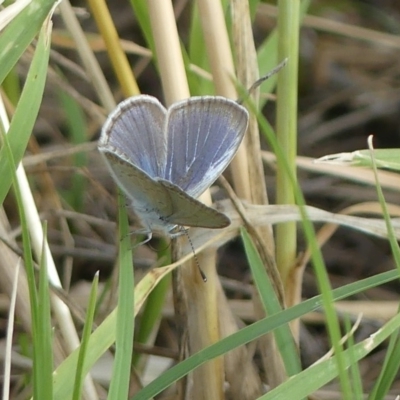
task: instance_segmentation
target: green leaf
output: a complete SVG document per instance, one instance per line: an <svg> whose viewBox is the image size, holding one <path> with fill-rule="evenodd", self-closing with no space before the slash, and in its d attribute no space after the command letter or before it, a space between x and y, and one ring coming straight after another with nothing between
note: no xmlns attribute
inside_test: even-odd
<svg viewBox="0 0 400 400"><path fill-rule="evenodd" d="M282 311L281 307L273 286L264 266L260 256L251 238L245 229L241 227L241 234L244 245L247 258L249 262L252 273L253 279L256 285L262 304L267 315L272 315ZM285 325L274 331L276 341L285 366L286 372L288 376L296 374L301 371L301 365L297 348L289 326Z"/></svg>
<svg viewBox="0 0 400 400"><path fill-rule="evenodd" d="M45 20L52 8L56 4L56 0L32 0L6 27L2 32L0 36L0 83L2 83L13 67L40 30ZM46 71L45 66L43 71Z"/></svg>
<svg viewBox="0 0 400 400"><path fill-rule="evenodd" d="M79 349L79 354L75 376L75 380L73 392L73 400L77 400L81 399L82 393L82 387L85 376L84 370L84 366L85 358L87 354L87 350L92 329L96 306L97 300L97 294L99 278L99 273L97 272L94 277L89 298L89 304L87 310L85 322L82 337L81 345Z"/></svg>
<svg viewBox="0 0 400 400"><path fill-rule="evenodd" d="M108 399L124 399L128 397L130 377L130 370L132 359L133 343L134 321L134 280L131 245L129 231L128 219L125 204L125 196L119 191L119 235L120 239L119 256L119 291L116 332L116 350L112 376L108 395Z"/></svg>
<svg viewBox="0 0 400 400"><path fill-rule="evenodd" d="M47 69L49 57L51 29L51 22L47 21L43 26L32 62L23 90L8 131L8 139L13 156L15 165L18 165L24 154L37 117L43 94L46 78ZM12 177L9 167L8 157L5 156L6 150L4 146L0 150L0 174L1 178L0 193L0 204L2 204L7 193L11 185ZM0 35L0 50L3 37L4 36ZM25 22L25 25L30 25L30 23ZM1 64L1 55L0 57L0 66Z"/></svg>

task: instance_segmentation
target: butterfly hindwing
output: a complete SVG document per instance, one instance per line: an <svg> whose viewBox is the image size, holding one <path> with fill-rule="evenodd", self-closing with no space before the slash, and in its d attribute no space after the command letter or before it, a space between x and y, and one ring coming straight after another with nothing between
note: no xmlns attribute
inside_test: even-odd
<svg viewBox="0 0 400 400"><path fill-rule="evenodd" d="M127 160L125 155L121 153L117 153L115 149L100 149L104 155L114 178L129 199L133 201L133 205L138 213L142 213L147 210L156 211L162 218L172 214L172 206L168 192L165 188Z"/></svg>
<svg viewBox="0 0 400 400"><path fill-rule="evenodd" d="M230 219L224 214L214 209L207 206L199 201L188 195L178 187L170 182L163 180L159 180L160 183L168 192L172 206L172 212L167 219L168 223L184 226L208 228L214 229L227 227L230 223Z"/></svg>
<svg viewBox="0 0 400 400"><path fill-rule="evenodd" d="M151 227L164 225L176 225L209 228L222 228L227 226L231 223L228 217L216 210L205 205L192 197L188 195L175 185L165 180L154 180L145 173L126 160L124 154L116 154L112 148L110 152L102 150L114 178L126 195L133 203L134 208L139 217L143 218ZM158 215L160 221L146 221L146 213Z"/></svg>

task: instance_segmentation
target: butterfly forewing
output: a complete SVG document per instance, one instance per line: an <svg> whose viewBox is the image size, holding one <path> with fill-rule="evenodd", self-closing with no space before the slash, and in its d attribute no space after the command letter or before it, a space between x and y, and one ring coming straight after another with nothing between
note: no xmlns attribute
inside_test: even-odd
<svg viewBox="0 0 400 400"><path fill-rule="evenodd" d="M103 128L99 142L99 148L115 148L119 153L124 153L129 161L154 178L164 176L164 171L166 162L167 144L165 127L165 123L167 111L158 100L152 97L143 95L130 98L121 103L117 109L109 116Z"/></svg>
<svg viewBox="0 0 400 400"><path fill-rule="evenodd" d="M222 97L214 97L205 96L191 98L172 105L168 111L167 118L167 158L164 179L172 182L192 197L197 197L205 191L217 178L229 164L236 152L242 140L248 124L248 114L245 108L233 101Z"/></svg>

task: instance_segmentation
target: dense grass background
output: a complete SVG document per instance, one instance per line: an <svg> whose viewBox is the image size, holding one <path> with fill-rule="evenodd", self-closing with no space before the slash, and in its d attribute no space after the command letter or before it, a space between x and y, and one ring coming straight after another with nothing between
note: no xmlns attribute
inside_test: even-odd
<svg viewBox="0 0 400 400"><path fill-rule="evenodd" d="M393 398L397 394L399 361L398 271L400 260L397 240L399 236L398 217L399 164L398 97L399 6L393 1L248 1L123 1L107 3L95 0L72 5L64 0L52 14L53 1L33 0L27 6L18 0L0 12L1 145L0 150L0 243L3 399L120 399L179 398L202 399L302 399L312 395L322 398L373 399ZM287 65L244 101L251 115L250 127L239 153L219 185L223 190L210 192L233 221L225 230L190 229L189 234L196 251L197 262L186 237L172 242L160 237L145 246L135 247L134 221L97 151L96 140L107 115L121 99L142 93L158 96L166 105L190 96L216 94L235 99L246 97L246 88L287 57ZM197 261L208 279L205 284L198 273ZM376 150L366 141L372 133ZM210 193L201 198L210 203Z"/></svg>

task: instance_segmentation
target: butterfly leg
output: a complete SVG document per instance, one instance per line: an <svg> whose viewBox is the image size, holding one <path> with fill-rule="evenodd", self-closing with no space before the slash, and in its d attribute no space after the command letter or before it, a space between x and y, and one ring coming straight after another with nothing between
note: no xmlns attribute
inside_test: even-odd
<svg viewBox="0 0 400 400"><path fill-rule="evenodd" d="M146 238L138 243L135 243L134 248L138 247L145 244L151 240L152 238L152 233L149 229L143 228L141 229L139 229L129 232L129 235L133 235L137 236L142 235L146 235Z"/></svg>

